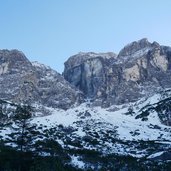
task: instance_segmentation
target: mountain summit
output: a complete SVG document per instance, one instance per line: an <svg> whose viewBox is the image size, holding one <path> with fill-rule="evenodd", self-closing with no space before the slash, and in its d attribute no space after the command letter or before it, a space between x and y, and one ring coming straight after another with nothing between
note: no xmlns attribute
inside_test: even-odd
<svg viewBox="0 0 171 171"><path fill-rule="evenodd" d="M64 79L60 74L53 70L51 68L37 62L32 63L27 59L23 53L17 50L1 50L0 53L0 98L2 99L11 101L17 103L39 104L51 107L67 109L72 105L77 102L79 103L81 98L82 94L79 90L77 90Z"/></svg>
<svg viewBox="0 0 171 171"><path fill-rule="evenodd" d="M152 44L149 42L147 38L144 38L138 41L135 41L127 45L119 52L119 56L126 56L131 55L139 50L142 50L146 48L150 48Z"/></svg>
<svg viewBox="0 0 171 171"><path fill-rule="evenodd" d="M141 39L141 40L132 42L123 48L119 53L119 55L100 54L96 54L92 55L90 53L78 54L71 57L65 62L64 78L79 89L84 93L86 97L92 99L96 105L104 106L108 107L114 104L123 104L123 103L136 101L140 98L150 93L151 95L161 88L166 88L170 87L171 83L170 76L171 76L171 72L170 68L171 64L171 47L161 46L156 42L151 43L146 39Z"/></svg>

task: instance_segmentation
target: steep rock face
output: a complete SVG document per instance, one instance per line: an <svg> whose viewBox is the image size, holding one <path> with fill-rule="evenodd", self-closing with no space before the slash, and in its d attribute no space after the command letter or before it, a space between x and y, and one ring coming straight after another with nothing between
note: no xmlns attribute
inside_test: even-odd
<svg viewBox="0 0 171 171"><path fill-rule="evenodd" d="M111 71L108 70L110 70L109 66L116 60L116 55L113 53L98 53L100 54L93 53L89 52L91 53L80 53L77 55L73 56L70 58L68 60L65 64L64 77L67 80L73 85L80 89L88 98L98 98L103 97L105 96L107 79L106 74Z"/></svg>
<svg viewBox="0 0 171 171"><path fill-rule="evenodd" d="M171 80L169 79L171 76L170 65L171 67L171 47L161 46L156 42L150 43L147 39L143 39L136 42L134 42L124 47L120 52L118 56L114 55L116 54L109 55L106 52L105 56L100 54L84 53L75 55L69 58L65 63L64 77L73 85L83 91L87 98L91 98L94 102L96 104L105 106L109 106L113 104L122 104L126 102L136 101L145 94L152 94L159 88L168 88L171 84Z"/></svg>
<svg viewBox="0 0 171 171"><path fill-rule="evenodd" d="M27 103L33 103L42 104L46 106L63 108L64 109L68 108L76 102L80 102L82 94L73 87L59 74L55 71L50 68L40 64L36 63L37 62L32 63L28 60L22 52L15 50L1 50L0 53L0 98L6 100L11 100L9 101L20 103L20 102Z"/></svg>

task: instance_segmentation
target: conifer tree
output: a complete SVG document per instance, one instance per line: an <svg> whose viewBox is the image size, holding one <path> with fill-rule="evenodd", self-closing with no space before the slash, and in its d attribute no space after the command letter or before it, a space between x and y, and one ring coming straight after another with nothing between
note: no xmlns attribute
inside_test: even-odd
<svg viewBox="0 0 171 171"><path fill-rule="evenodd" d="M17 105L17 107L13 115L11 118L13 121L11 128L12 132L7 136L9 136L8 141L15 145L17 149L18 149L22 152L24 152L28 151L31 147L33 143L33 140L35 136L35 132L34 131L36 126L30 123L33 111L32 107L28 105Z"/></svg>

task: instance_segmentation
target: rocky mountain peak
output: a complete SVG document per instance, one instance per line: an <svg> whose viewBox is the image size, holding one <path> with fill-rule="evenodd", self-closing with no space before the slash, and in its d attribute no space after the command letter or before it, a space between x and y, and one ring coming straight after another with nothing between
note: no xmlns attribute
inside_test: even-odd
<svg viewBox="0 0 171 171"><path fill-rule="evenodd" d="M77 90L64 79L62 75L51 69L51 68L37 62L31 63L26 57L23 53L17 50L1 50L0 53L0 99L9 100L13 102L19 103L23 103L36 104L50 107L66 109L72 105L81 101L82 93L78 90Z"/></svg>
<svg viewBox="0 0 171 171"><path fill-rule="evenodd" d="M144 38L138 41L135 41L127 45L120 51L118 56L120 57L121 56L127 56L131 55L136 52L140 50L142 50L146 48L150 48L152 45L148 40L147 38Z"/></svg>
<svg viewBox="0 0 171 171"><path fill-rule="evenodd" d="M91 98L97 105L108 106L115 104L121 104L132 101L136 101L145 94L149 94L149 89L151 94L155 92L157 88L170 87L171 82L169 78L170 78L171 74L170 69L171 55L169 52L170 48L165 46L161 46L156 42L150 43L146 38L138 41L135 41L125 46L120 52L118 56L114 55L108 58L98 54L93 53L89 54L78 54L69 58L65 64L64 74L64 78L83 92L87 98Z"/></svg>
<svg viewBox="0 0 171 171"><path fill-rule="evenodd" d="M12 62L14 63L19 61L26 62L31 64L24 54L24 53L20 51L15 49L13 50L8 50L4 49L6 50L0 50L0 60L1 62L6 61L13 63Z"/></svg>
<svg viewBox="0 0 171 171"><path fill-rule="evenodd" d="M29 102L42 104L48 106L66 109L75 103L83 101L83 97L89 98L97 105L106 106L110 106L114 104L121 104L137 100L145 94L153 93L159 88L165 88L169 87L171 83L170 79L171 75L171 48L166 46L161 46L156 42L151 43L146 39L140 39L142 40L132 42L121 50L118 56L115 53L111 52L106 53L82 52L72 56L65 62L65 68L62 76L51 68L37 62L31 63L22 52L15 50L0 50L0 98L7 100L11 100L15 102Z"/></svg>
<svg viewBox="0 0 171 171"><path fill-rule="evenodd" d="M11 74L13 73L26 72L31 71L31 63L21 51L15 50L0 50L0 75L8 73L8 74L11 73Z"/></svg>
<svg viewBox="0 0 171 171"><path fill-rule="evenodd" d="M77 54L72 56L64 63L66 68L72 68L78 66L86 61L90 59L98 58L105 59L116 58L117 56L116 54L112 52L102 53L86 52L80 52Z"/></svg>

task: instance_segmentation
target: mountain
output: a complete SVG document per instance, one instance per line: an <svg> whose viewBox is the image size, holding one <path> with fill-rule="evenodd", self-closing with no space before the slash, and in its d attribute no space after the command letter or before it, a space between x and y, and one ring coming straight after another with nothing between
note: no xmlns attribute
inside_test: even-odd
<svg viewBox="0 0 171 171"><path fill-rule="evenodd" d="M156 91L157 89L164 88L169 88L171 84L171 79L170 81L171 73L171 47L161 46L157 42L150 43L147 39L143 39L136 42L131 43L126 46L120 51L118 55L111 53L102 54L88 53L80 53L69 58L65 63L64 78L83 92L87 98L89 98L97 105L108 107L114 104L121 104L129 102L134 102L141 98L150 93L152 96Z"/></svg>
<svg viewBox="0 0 171 171"><path fill-rule="evenodd" d="M5 100L9 100L16 103L27 103L32 104L43 105L56 108L60 108L67 109L75 103L81 103L82 93L69 84L60 74L53 70L51 68L37 62L32 63L27 59L23 53L17 50L1 50L0 53L0 98Z"/></svg>
<svg viewBox="0 0 171 171"><path fill-rule="evenodd" d="M147 170L151 171L160 168L164 171L169 169L171 165L171 82L171 48L166 46L162 46L155 42L151 43L145 38L127 45L120 51L118 55L112 52L104 53L97 53L91 52L85 53L81 52L69 58L65 63L65 68L62 76L51 68L37 62L30 62L23 53L17 50L0 50L0 57L0 135L3 140L7 141L9 132L13 133L10 124L15 125L11 117L15 112L17 104L28 104L34 107L34 115L30 120L30 124L36 125L37 139L33 144L39 143L41 149L43 141L47 139L59 143L63 151L66 152L69 158L64 164L71 165L82 170L121 170ZM45 152L41 152L37 145L33 148L38 148L40 156L50 156L51 152L47 150L47 145ZM57 155L62 156L63 152Z"/></svg>

